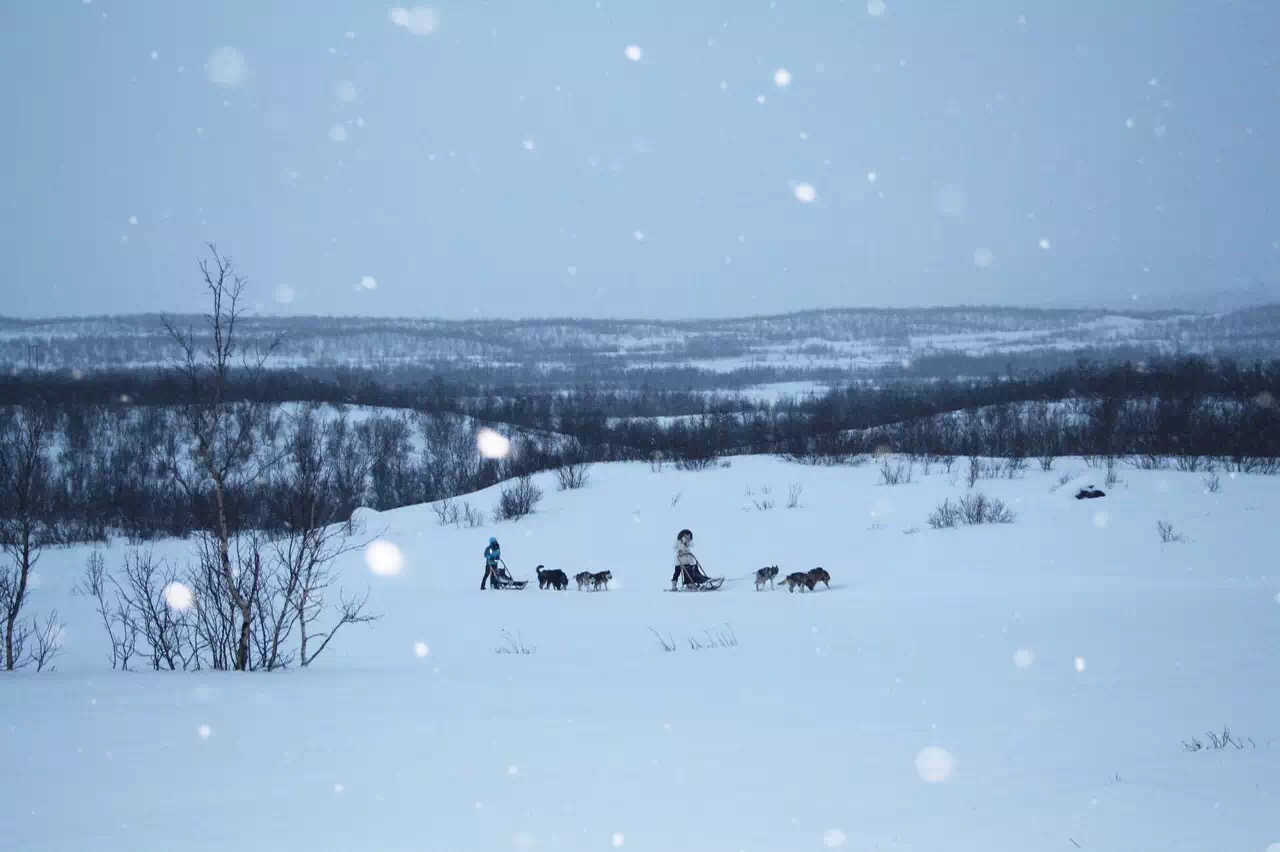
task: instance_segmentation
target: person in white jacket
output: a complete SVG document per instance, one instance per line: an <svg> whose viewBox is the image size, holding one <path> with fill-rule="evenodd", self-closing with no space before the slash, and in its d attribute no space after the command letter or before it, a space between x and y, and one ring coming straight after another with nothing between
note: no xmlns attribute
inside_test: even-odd
<svg viewBox="0 0 1280 852"><path fill-rule="evenodd" d="M687 579L699 579L703 574L698 566L698 562L691 549L694 534L686 528L678 534L675 545L676 566L671 580L672 590L676 590L679 579L683 572Z"/></svg>

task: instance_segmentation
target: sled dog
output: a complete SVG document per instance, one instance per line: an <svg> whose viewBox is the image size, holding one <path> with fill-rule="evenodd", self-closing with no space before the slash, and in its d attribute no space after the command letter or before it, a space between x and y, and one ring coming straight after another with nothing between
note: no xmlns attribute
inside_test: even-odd
<svg viewBox="0 0 1280 852"><path fill-rule="evenodd" d="M558 569L544 570L544 566L539 565L536 570L540 589L552 588L556 590L563 590L567 588L568 584L568 578L564 572Z"/></svg>
<svg viewBox="0 0 1280 852"><path fill-rule="evenodd" d="M779 567L775 565L762 568L756 571L755 576L755 583L757 591L761 590L766 582L770 585L771 589L775 588L774 583L774 579L779 575Z"/></svg>
<svg viewBox="0 0 1280 852"><path fill-rule="evenodd" d="M576 581L578 590L591 586L593 582L593 576L591 572L584 571L575 575L574 580Z"/></svg>
<svg viewBox="0 0 1280 852"><path fill-rule="evenodd" d="M820 582L824 584L830 590L830 575L823 567L818 567L809 571L807 575L808 580L807 584L810 591Z"/></svg>
<svg viewBox="0 0 1280 852"><path fill-rule="evenodd" d="M608 587L608 582L612 579L612 575L611 571L602 571L590 575L593 588L597 590L604 588L606 591Z"/></svg>
<svg viewBox="0 0 1280 852"><path fill-rule="evenodd" d="M803 572L793 572L785 578L784 582L790 592L794 592L797 587L812 589L812 584L807 573Z"/></svg>

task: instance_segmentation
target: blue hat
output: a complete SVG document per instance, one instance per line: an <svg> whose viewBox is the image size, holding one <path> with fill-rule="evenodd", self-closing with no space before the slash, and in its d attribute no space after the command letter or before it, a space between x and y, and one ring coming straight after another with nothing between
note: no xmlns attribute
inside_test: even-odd
<svg viewBox="0 0 1280 852"><path fill-rule="evenodd" d="M492 537L488 540L491 545L495 545L498 544L498 539L497 541L496 537Z"/></svg>

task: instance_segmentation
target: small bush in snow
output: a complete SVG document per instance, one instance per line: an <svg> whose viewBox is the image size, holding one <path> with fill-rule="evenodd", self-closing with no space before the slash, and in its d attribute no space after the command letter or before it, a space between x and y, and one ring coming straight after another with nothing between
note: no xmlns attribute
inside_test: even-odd
<svg viewBox="0 0 1280 852"><path fill-rule="evenodd" d="M1113 457L1108 457L1106 464L1107 473L1105 479L1105 484L1108 488L1112 488L1120 481L1117 472L1116 459Z"/></svg>
<svg viewBox="0 0 1280 852"><path fill-rule="evenodd" d="M1074 478L1073 474L1064 473L1059 476L1058 481L1059 486L1064 486Z"/></svg>
<svg viewBox="0 0 1280 852"><path fill-rule="evenodd" d="M1203 479L1206 492L1215 494L1221 492L1221 478L1216 474L1210 474Z"/></svg>
<svg viewBox="0 0 1280 852"><path fill-rule="evenodd" d="M676 492L672 497L669 505L673 508L679 503L682 497L682 492Z"/></svg>
<svg viewBox="0 0 1280 852"><path fill-rule="evenodd" d="M500 655L513 655L524 656L531 655L536 652L536 648L528 648L524 643L518 630L514 636L508 630L503 630L501 635L504 643L498 647L495 652Z"/></svg>
<svg viewBox="0 0 1280 852"><path fill-rule="evenodd" d="M1256 748L1256 744L1252 738L1241 738L1232 736L1225 725L1221 734L1211 731L1207 732L1208 743L1202 743L1199 739L1194 737L1182 743L1185 751L1193 753L1205 750L1209 751L1220 750L1245 750L1247 741L1249 747Z"/></svg>
<svg viewBox="0 0 1280 852"><path fill-rule="evenodd" d="M653 628L649 628L654 635L662 651L666 653L671 653L677 651L677 646L672 636L669 634L665 637Z"/></svg>
<svg viewBox="0 0 1280 852"><path fill-rule="evenodd" d="M775 508L776 502L771 495L771 488L767 485L762 487L760 497L756 497L749 487L746 494L752 501L756 509L760 511L767 511Z"/></svg>
<svg viewBox="0 0 1280 852"><path fill-rule="evenodd" d="M457 526L460 521L461 511L459 507L452 499L446 498L435 503L432 507L433 511L437 517L440 526Z"/></svg>
<svg viewBox="0 0 1280 852"><path fill-rule="evenodd" d="M468 503L464 503L459 522L460 526L467 528L477 528L484 525L485 521L483 513L473 507Z"/></svg>
<svg viewBox="0 0 1280 852"><path fill-rule="evenodd" d="M934 529L948 529L956 527L960 521L960 512L958 507L949 498L928 516L928 525Z"/></svg>
<svg viewBox="0 0 1280 852"><path fill-rule="evenodd" d="M710 468L716 464L716 458L709 456L696 455L682 458L676 462L677 469L684 471L699 472Z"/></svg>
<svg viewBox="0 0 1280 852"><path fill-rule="evenodd" d="M557 483L560 491L582 489L589 481L589 472L591 465L587 463L576 463L563 466L557 470Z"/></svg>
<svg viewBox="0 0 1280 852"><path fill-rule="evenodd" d="M1181 542L1184 540L1182 536L1176 533L1172 524L1165 521L1161 521L1157 523L1158 533L1162 543L1168 543Z"/></svg>
<svg viewBox="0 0 1280 852"><path fill-rule="evenodd" d="M789 486L788 500L785 508L792 509L798 508L800 504L800 498L803 492L803 486L798 483L795 483Z"/></svg>
<svg viewBox="0 0 1280 852"><path fill-rule="evenodd" d="M530 476L523 476L501 490L498 504L494 511L494 521L518 520L533 513L543 497L542 491L533 484Z"/></svg>
<svg viewBox="0 0 1280 852"><path fill-rule="evenodd" d="M973 488L982 475L982 460L976 456L970 456L968 460L968 466L966 478L967 486Z"/></svg>
<svg viewBox="0 0 1280 852"><path fill-rule="evenodd" d="M688 642L691 650L698 650L737 647L739 643L730 625L725 624L723 630L717 628L714 632L706 629L702 637L687 637L686 641Z"/></svg>
<svg viewBox="0 0 1280 852"><path fill-rule="evenodd" d="M1042 472L1048 472L1052 471L1056 458L1053 454L1045 454L1040 457L1039 461Z"/></svg>
<svg viewBox="0 0 1280 852"><path fill-rule="evenodd" d="M1212 472L1213 466L1211 462L1203 456L1195 455L1185 455L1176 457L1175 462L1176 469L1182 472Z"/></svg>
<svg viewBox="0 0 1280 852"><path fill-rule="evenodd" d="M910 462L904 464L901 460L895 461L885 459L881 465L880 471L883 485L893 486L912 482L913 466Z"/></svg>
<svg viewBox="0 0 1280 852"><path fill-rule="evenodd" d="M1015 479L1027 468L1028 464L1027 459L1020 457L1009 458L1004 467L1004 473L1008 479Z"/></svg>

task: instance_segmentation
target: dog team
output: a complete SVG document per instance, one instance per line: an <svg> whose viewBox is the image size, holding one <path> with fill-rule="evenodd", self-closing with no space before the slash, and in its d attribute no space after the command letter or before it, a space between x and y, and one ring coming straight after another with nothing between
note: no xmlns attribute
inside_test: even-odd
<svg viewBox="0 0 1280 852"><path fill-rule="evenodd" d="M678 581L683 575L687 586L708 580L692 552L692 532L686 529L678 534L676 542L676 566L671 582L672 591L676 590ZM500 561L501 551L496 538L490 538L484 553L485 561L485 574L480 588L485 589L485 581L492 581L494 588L515 583ZM824 568L818 567L805 572L792 572L780 581L792 594L798 589L802 591L813 591L820 582L829 590L831 577ZM578 590L607 590L613 573L607 570L598 572L582 571L573 577ZM570 582L568 575L561 569L547 569L542 565L537 565L536 572L540 589L566 590ZM780 572L777 564L758 569L754 574L756 590L761 591L767 583L772 590ZM524 587L522 581L516 586Z"/></svg>

